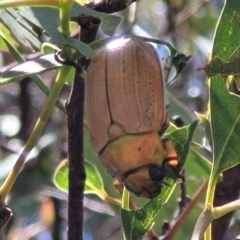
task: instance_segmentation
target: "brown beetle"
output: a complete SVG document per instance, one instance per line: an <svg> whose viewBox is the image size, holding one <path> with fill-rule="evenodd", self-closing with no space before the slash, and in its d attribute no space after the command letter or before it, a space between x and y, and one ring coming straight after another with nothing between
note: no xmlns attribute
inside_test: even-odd
<svg viewBox="0 0 240 240"><path fill-rule="evenodd" d="M139 196L148 198L152 198L156 196L160 193L164 177L164 165L166 162L174 168L177 175L178 168L180 163L176 152L170 143L162 140L160 136L164 133L168 125L167 114L165 100L165 84L158 55L153 46L138 39L125 39L124 45L110 48L106 48L95 55L92 59L88 70L86 86L86 106L90 128L91 142L101 161L111 175L124 183L129 190Z"/></svg>

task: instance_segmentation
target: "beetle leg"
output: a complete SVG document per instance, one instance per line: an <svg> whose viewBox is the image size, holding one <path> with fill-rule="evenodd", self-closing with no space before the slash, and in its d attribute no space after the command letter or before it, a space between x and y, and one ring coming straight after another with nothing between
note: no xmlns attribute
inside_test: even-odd
<svg viewBox="0 0 240 240"><path fill-rule="evenodd" d="M163 161L163 169L164 167L164 166L167 162L172 169L177 178L181 179L181 181L185 182L185 177L182 175L181 175L179 171L180 171L179 166L180 168L180 163L178 157L167 157L169 158L165 158ZM177 165L175 164L178 163Z"/></svg>
<svg viewBox="0 0 240 240"><path fill-rule="evenodd" d="M83 124L85 129L89 132L90 132L90 125L85 119Z"/></svg>
<svg viewBox="0 0 240 240"><path fill-rule="evenodd" d="M167 186L171 186L169 184L164 181L161 182L161 183Z"/></svg>
<svg viewBox="0 0 240 240"><path fill-rule="evenodd" d="M163 169L166 162L171 167L174 173L177 177L183 181L185 181L185 178L180 173L180 160L178 154L172 144L167 139L163 139L163 145L168 157L163 160Z"/></svg>
<svg viewBox="0 0 240 240"><path fill-rule="evenodd" d="M163 140L162 138L163 146L167 154L168 158L174 158L179 161L175 162L177 163L173 162L172 164L169 165L179 165L180 161L178 155L178 154L173 146L168 139L164 138Z"/></svg>
<svg viewBox="0 0 240 240"><path fill-rule="evenodd" d="M117 192L121 195L123 194L123 190L124 186L123 182L122 182L119 180L115 179L113 184Z"/></svg>

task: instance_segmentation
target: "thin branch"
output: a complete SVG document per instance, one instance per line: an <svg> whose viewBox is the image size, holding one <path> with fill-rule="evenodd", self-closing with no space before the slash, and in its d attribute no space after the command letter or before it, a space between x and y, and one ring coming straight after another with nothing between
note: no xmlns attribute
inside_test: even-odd
<svg viewBox="0 0 240 240"><path fill-rule="evenodd" d="M84 165L83 140L84 112L84 97L85 81L80 69L76 69L74 82L69 100L66 107L67 120L68 136L69 181L68 221L68 240L83 240L83 210L84 188L86 176ZM96 21L91 17L82 17L84 18L79 17L78 22L81 27L80 39L86 43L90 43L91 41L95 40L96 34L100 23L98 19L96 23ZM80 59L79 63L82 67L87 65L86 59ZM92 24L90 23L95 22Z"/></svg>
<svg viewBox="0 0 240 240"><path fill-rule="evenodd" d="M83 120L84 98L84 80L79 71L77 69L75 76L74 83L70 97L66 107L67 118L68 138L69 179L69 190L68 213L68 240L82 240L83 238L82 232L83 222L83 201L84 185L86 176L84 168L83 145Z"/></svg>
<svg viewBox="0 0 240 240"><path fill-rule="evenodd" d="M189 214L196 205L199 200L202 196L203 194L206 190L207 186L207 182L206 181L196 193L192 200L183 211L178 218L172 225L169 231L164 237L161 237L161 240L169 240L173 239L179 229L182 225L183 221L189 216Z"/></svg>

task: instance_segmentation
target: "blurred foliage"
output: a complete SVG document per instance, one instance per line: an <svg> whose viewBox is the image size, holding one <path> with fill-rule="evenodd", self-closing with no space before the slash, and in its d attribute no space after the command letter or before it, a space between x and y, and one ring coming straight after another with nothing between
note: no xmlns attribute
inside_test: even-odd
<svg viewBox="0 0 240 240"><path fill-rule="evenodd" d="M207 64L211 49L214 32L224 1L218 0L180 0L176 1L152 0L142 0L115 15L125 17L116 34L128 33L162 39L171 42L179 51L192 56L187 67L183 71L168 87L168 97L170 108L170 116L181 115L186 125L192 123L196 118L193 112L205 113L208 94L205 82L206 78L205 73L196 69L202 68ZM55 168L61 161L67 157L66 148L66 132L65 114L56 107L40 141L19 177L9 197L9 205L13 208L14 217L9 227L9 239L16 239L16 236L22 236L22 239L53 239L53 215L57 214L62 224L60 235L62 239L66 238L66 195L55 188L52 180ZM25 79L21 82L0 88L0 157L0 182L4 179L8 170L5 166L12 166L16 155L31 132L46 97L34 82ZM121 209L113 205L108 205L94 195L88 194L85 198L85 240L122 239L122 232L120 218L116 217ZM209 144L206 140L203 126L199 125L194 136L196 142L203 145L206 149L202 149L196 145L192 147L186 163L187 195L192 198L205 181L209 168L206 159L210 159ZM114 198L121 198L113 186L113 181L99 161L91 146L88 132L85 130L85 156L98 170L101 174L106 192ZM170 199L155 221L154 229L159 236L164 221L172 221L178 213L177 203L180 196L179 183ZM187 239L191 234L197 218L203 207L203 197L182 224L181 228L174 239ZM15 60L3 41L0 37L0 60L1 72L16 64ZM38 52L26 52L11 35L5 26L1 24L0 29L11 43L26 59L30 59L40 54L40 48L34 49ZM56 75L57 69L50 72L41 73L40 77L49 88L52 84ZM70 87L66 85L61 93L60 100L65 102L70 92ZM231 227L235 235L240 234L237 226L240 217L236 214L234 222ZM199 171L198 175L192 174L197 166L206 167L206 171ZM132 197L141 207L147 200ZM15 120L9 120L9 115L14 116ZM164 49L160 48L160 54L164 54ZM99 37L104 36L104 32L100 32ZM13 126L21 126L14 131ZM205 158L198 156L199 151ZM60 205L56 204L56 199L60 201Z"/></svg>

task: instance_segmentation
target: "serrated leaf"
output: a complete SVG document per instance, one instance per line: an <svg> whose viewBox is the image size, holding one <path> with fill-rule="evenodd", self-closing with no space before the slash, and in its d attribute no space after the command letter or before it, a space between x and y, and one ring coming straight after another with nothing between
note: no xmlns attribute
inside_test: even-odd
<svg viewBox="0 0 240 240"><path fill-rule="evenodd" d="M212 163L201 154L199 150L192 146L191 147L188 154L186 163L184 167L184 168L189 175L194 176L194 178L198 178L202 180L204 179L208 179L211 172L212 164Z"/></svg>
<svg viewBox="0 0 240 240"><path fill-rule="evenodd" d="M230 94L222 76L216 76L211 78L209 83L210 89L210 110L211 128L213 144L213 151L214 157L213 161L215 172L219 173L240 163L239 144L240 122L240 98L234 94ZM217 57L227 62L235 55L235 59L238 58L238 70L239 66L239 51L240 35L238 34L240 31L240 18L238 17L240 13L239 8L239 2L232 0L226 1L226 3L219 22L215 37L213 48L213 58ZM231 69L235 72L237 70Z"/></svg>
<svg viewBox="0 0 240 240"><path fill-rule="evenodd" d="M185 123L187 125L191 123L196 119L189 111L186 106L179 101L180 100L166 89L166 93L170 108L172 113L178 113L181 117ZM194 141L201 142L204 134L201 128L198 126L195 130L196 134L194 134ZM167 130L168 132L168 129Z"/></svg>
<svg viewBox="0 0 240 240"><path fill-rule="evenodd" d="M202 239L210 221L212 221L214 214L213 206L216 183L217 178L222 171L234 166L240 162L239 147L240 119L240 101L239 97L229 92L226 85L225 80L222 76L218 75L209 79L209 117L212 137L213 161L213 168L211 172L207 193L206 204L206 211L202 212L198 220L191 239ZM239 46L240 39L239 30L240 32L239 2L234 0L227 0L225 3L224 8L219 19L215 35L212 54L213 59L218 58L223 61L227 62ZM208 228L207 236L211 236L211 228Z"/></svg>
<svg viewBox="0 0 240 240"><path fill-rule="evenodd" d="M240 63L239 65L240 59L240 47L238 47L233 53L230 58L229 61L225 61L221 59L218 57L214 57L209 64L208 64L203 68L205 71L208 77L211 77L216 75L219 74L224 77L226 77L229 75L239 76L240 74Z"/></svg>
<svg viewBox="0 0 240 240"><path fill-rule="evenodd" d="M230 94L227 88L224 80L219 76L215 76L212 80L210 95L210 105L211 127L212 136L213 144L213 151L214 157L213 162L214 166L218 168L218 173L221 173L223 171L240 163L239 139L240 127L240 98L234 94Z"/></svg>
<svg viewBox="0 0 240 240"><path fill-rule="evenodd" d="M136 240L140 239L145 233L151 229L154 223L154 220L159 213L164 204L167 202L176 185L176 176L172 173L168 171L167 174L168 174L164 180L169 186L164 184L162 190L161 194L157 197L148 201L143 207L135 211L130 211L122 209L121 214L122 222L126 238L126 239L131 240ZM184 165L192 138L195 129L197 125L197 121L192 123L192 124L182 128L180 128L166 135L167 138L170 139L179 154L181 161L181 168Z"/></svg>
<svg viewBox="0 0 240 240"><path fill-rule="evenodd" d="M214 41L212 57L217 57L223 60L224 61L229 61L230 56L234 53L239 46L240 45L239 38L240 40L240 35L238 34L240 30L239 6L239 2L234 0L227 0L218 23Z"/></svg>
<svg viewBox="0 0 240 240"><path fill-rule="evenodd" d="M204 151L203 147L201 145L197 144L197 148L195 145L191 144L187 157L187 160L184 166L185 171L196 178L203 179L205 179L209 177L211 171L212 163L205 157L201 154L201 151L205 152ZM166 132L165 137L167 137L167 133L170 133L176 130L176 126L170 123L170 124ZM210 122L206 119L204 114L204 118L206 121L207 126L208 124L208 129L210 128L209 123ZM197 126L195 130L195 135L198 134L197 130Z"/></svg>

